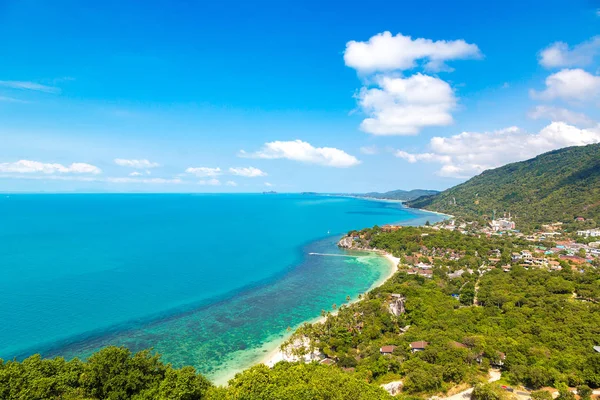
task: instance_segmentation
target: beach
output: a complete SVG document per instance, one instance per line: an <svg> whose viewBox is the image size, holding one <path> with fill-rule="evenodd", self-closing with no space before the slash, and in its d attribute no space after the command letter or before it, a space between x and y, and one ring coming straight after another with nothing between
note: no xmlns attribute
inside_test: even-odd
<svg viewBox="0 0 600 400"><path fill-rule="evenodd" d="M281 344L287 340L293 334L293 330L285 337L264 346L272 348L268 353L259 363L272 367L280 361L299 361L296 357L287 354L280 348ZM382 285L396 273L400 259L386 252L378 251L368 251L371 253L375 253L384 258L389 262L390 267L388 273L383 276L372 285L366 292L370 291ZM311 323L323 323L327 317L320 316L306 322ZM348 305L361 301L358 297L345 304ZM338 311L334 311L330 314L335 315Z"/></svg>

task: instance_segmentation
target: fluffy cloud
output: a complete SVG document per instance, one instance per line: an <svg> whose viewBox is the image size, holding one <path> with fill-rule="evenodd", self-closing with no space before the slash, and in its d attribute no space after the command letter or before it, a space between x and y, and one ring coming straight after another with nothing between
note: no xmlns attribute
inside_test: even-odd
<svg viewBox="0 0 600 400"><path fill-rule="evenodd" d="M67 166L56 163L43 163L38 161L24 160L18 160L20 161L9 163L0 163L0 172L5 173L38 173L49 174L60 173L64 174L68 173L83 174L101 174L101 169L93 165L85 163L73 163Z"/></svg>
<svg viewBox="0 0 600 400"><path fill-rule="evenodd" d="M344 60L346 65L353 68L362 73L371 73L377 71L408 70L415 67L418 60L424 60L426 69L437 71L448 68L443 63L448 60L481 57L480 49L474 44L469 44L463 40L443 41L445 40L434 41L422 38L413 39L409 36L398 34L394 36L387 31L372 37L366 42L349 41L346 45Z"/></svg>
<svg viewBox="0 0 600 400"><path fill-rule="evenodd" d="M242 157L268 159L286 159L308 163L332 167L343 168L354 166L360 164L360 161L355 157L337 148L325 147L314 147L309 143L299 140L293 141L277 141L265 143L262 149L254 153L247 153L243 150L238 154Z"/></svg>
<svg viewBox="0 0 600 400"><path fill-rule="evenodd" d="M361 130L376 135L415 135L424 127L431 126L448 126L454 121L450 112L456 107L456 100L453 90L448 83L438 78L418 73L408 78L396 78L384 76L377 78L378 87L369 89L363 87L357 96L359 106L368 117L361 122Z"/></svg>
<svg viewBox="0 0 600 400"><path fill-rule="evenodd" d="M39 84L34 82L22 81L8 81L2 80L0 83L0 87L5 87L13 89L29 90L33 91L37 91L49 93L59 93L60 89L56 87Z"/></svg>
<svg viewBox="0 0 600 400"><path fill-rule="evenodd" d="M197 182L200 185L214 186L218 186L221 185L221 182L217 179L212 178L214 179L205 180L201 180Z"/></svg>
<svg viewBox="0 0 600 400"><path fill-rule="evenodd" d="M237 168L229 168L229 172L234 175L238 176L247 177L260 177L265 176L268 174L255 167L239 167Z"/></svg>
<svg viewBox="0 0 600 400"><path fill-rule="evenodd" d="M535 134L530 134L516 127L512 127L498 131L481 133L471 132L466 132L450 137L433 137L429 144L430 152L413 154L398 150L395 155L413 163L421 161L441 164L439 175L460 178L468 178L490 168L494 168L512 162L525 160L545 152L568 146L576 146L600 142L600 128L588 129L581 129L563 122L554 122Z"/></svg>
<svg viewBox="0 0 600 400"><path fill-rule="evenodd" d="M563 42L556 42L551 45L540 52L539 57L539 63L546 68L558 68L580 66L585 66L591 64L594 58L600 50L600 36L596 36L587 41L570 48L568 44Z"/></svg>
<svg viewBox="0 0 600 400"><path fill-rule="evenodd" d="M263 184L267 187L273 187L274 185L272 183L266 182Z"/></svg>
<svg viewBox="0 0 600 400"><path fill-rule="evenodd" d="M190 167L185 170L186 173L196 175L194 176L201 177L214 177L220 175L221 175L222 172L220 168L200 167Z"/></svg>
<svg viewBox="0 0 600 400"><path fill-rule="evenodd" d="M593 99L600 95L600 77L591 74L581 69L565 69L547 77L545 81L546 89L541 92L531 91L532 97L544 100L550 100L557 99L583 101Z"/></svg>
<svg viewBox="0 0 600 400"><path fill-rule="evenodd" d="M528 113L528 116L533 119L548 119L552 121L560 121L576 125L588 127L596 125L596 123L585 114L572 111L567 109L557 107L538 105Z"/></svg>
<svg viewBox="0 0 600 400"><path fill-rule="evenodd" d="M160 166L160 164L153 162L148 161L150 160L144 159L120 159L118 158L114 160L115 164L120 166L133 168L138 169L142 169L155 168Z"/></svg>
<svg viewBox="0 0 600 400"><path fill-rule="evenodd" d="M355 96L361 111L367 116L362 122L360 127L365 132L377 135L416 135L425 127L450 125L454 121L451 114L457 102L453 88L440 78L419 73L406 77L401 75L399 71L405 71L422 65L425 70L432 71L451 70L445 65L445 61L481 57L481 53L477 45L468 43L463 40L437 41L421 38L413 39L398 33L395 37L389 32L383 32L372 37L366 42L351 41L347 43L344 58L346 65L355 69L364 77L364 85Z"/></svg>
<svg viewBox="0 0 600 400"><path fill-rule="evenodd" d="M234 181L227 181L226 184L228 186L236 187L237 185L238 184Z"/></svg>

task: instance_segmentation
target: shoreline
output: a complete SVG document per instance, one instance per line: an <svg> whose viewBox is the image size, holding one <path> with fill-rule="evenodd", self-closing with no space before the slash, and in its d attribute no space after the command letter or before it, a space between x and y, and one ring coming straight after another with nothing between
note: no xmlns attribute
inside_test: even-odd
<svg viewBox="0 0 600 400"><path fill-rule="evenodd" d="M277 343L276 347L265 355L256 365L263 364L271 368L280 361L292 361L292 357L288 356L280 347L282 343L292 336L299 326L308 323L308 324L323 323L327 317L319 316L304 322L298 326L292 329L291 333L271 343ZM373 249L375 250L353 250L375 254L382 258L386 259L390 267L388 273L383 275L383 276L372 284L362 295L369 292L377 287L381 286L394 276L398 270L400 259L389 253ZM350 305L362 300L358 297L342 305ZM337 314L337 310L330 314L333 315Z"/></svg>

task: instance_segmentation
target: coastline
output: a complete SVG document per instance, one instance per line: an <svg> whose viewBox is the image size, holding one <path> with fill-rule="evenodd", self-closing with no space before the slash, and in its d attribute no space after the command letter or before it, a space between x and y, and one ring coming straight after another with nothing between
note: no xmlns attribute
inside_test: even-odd
<svg viewBox="0 0 600 400"><path fill-rule="evenodd" d="M280 347L282 343L286 341L295 331L299 326L293 328L291 332L284 337L270 343L272 345L276 344L276 347L266 354L264 358L260 360L257 364L263 364L271 368L280 361L295 361L295 359L286 354ZM400 259L389 253L378 250L353 250L356 251L363 251L368 253L375 254L387 260L390 267L388 273L383 275L380 279L374 282L364 294L382 285L394 276L397 272ZM327 317L320 316L304 322L301 325L305 323L313 324L318 323L323 323ZM342 304L345 305L351 305L361 300L357 297L349 302ZM330 314L334 315L338 312L335 311ZM268 343L265 347L270 347Z"/></svg>

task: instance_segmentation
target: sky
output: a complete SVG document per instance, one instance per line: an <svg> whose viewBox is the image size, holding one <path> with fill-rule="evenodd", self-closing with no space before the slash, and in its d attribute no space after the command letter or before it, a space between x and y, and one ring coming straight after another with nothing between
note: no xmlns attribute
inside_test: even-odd
<svg viewBox="0 0 600 400"><path fill-rule="evenodd" d="M564 0L487 2L475 1L328 1L111 1L94 2L70 1L0 0L0 192L302 192L364 192L403 189L447 189L489 168L527 159L556 148L600 142L600 1Z"/></svg>

